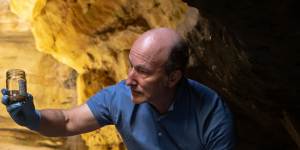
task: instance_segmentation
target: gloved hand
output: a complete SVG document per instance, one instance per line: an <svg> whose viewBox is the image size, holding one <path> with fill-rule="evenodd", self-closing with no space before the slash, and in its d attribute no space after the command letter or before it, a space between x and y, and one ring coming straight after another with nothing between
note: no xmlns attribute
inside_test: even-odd
<svg viewBox="0 0 300 150"><path fill-rule="evenodd" d="M10 92L6 89L2 89L1 91L3 95L2 99L2 103L7 106L6 107L7 111L13 120L18 124L22 126L24 126L32 130L36 130L38 129L40 124L40 120L41 116L39 111L35 110L34 104L33 103L33 99L32 95L28 94L25 102L17 102L10 104L9 102L9 98L8 93Z"/></svg>

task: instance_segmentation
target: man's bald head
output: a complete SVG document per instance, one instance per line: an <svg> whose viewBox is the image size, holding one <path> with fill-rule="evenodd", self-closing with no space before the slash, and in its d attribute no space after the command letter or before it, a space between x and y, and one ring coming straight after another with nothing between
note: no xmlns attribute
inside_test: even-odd
<svg viewBox="0 0 300 150"><path fill-rule="evenodd" d="M129 56L129 60L131 64L131 68L129 70L128 77L126 83L131 89L132 96L134 103L141 103L147 101L156 106L163 111L166 108L163 108L166 102L170 101L180 80L183 76L183 71L186 65L187 59L188 54L185 42L178 33L171 29L165 28L156 28L148 31L142 34L134 43L131 49Z"/></svg>
<svg viewBox="0 0 300 150"><path fill-rule="evenodd" d="M185 42L179 34L175 31L171 29L167 28L157 28L148 31L142 34L134 43L131 49L131 54L134 55L139 55L143 57L144 57L145 61L146 61L152 64L161 65L166 64L166 69L167 73L168 73L174 69L178 69L182 70L186 67L188 56L188 50Z"/></svg>

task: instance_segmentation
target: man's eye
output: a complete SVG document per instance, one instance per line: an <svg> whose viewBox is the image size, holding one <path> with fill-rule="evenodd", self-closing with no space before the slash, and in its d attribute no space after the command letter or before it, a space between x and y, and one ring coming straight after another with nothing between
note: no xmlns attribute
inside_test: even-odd
<svg viewBox="0 0 300 150"><path fill-rule="evenodd" d="M146 74L149 73L145 70L141 69L137 69L136 71L141 74Z"/></svg>

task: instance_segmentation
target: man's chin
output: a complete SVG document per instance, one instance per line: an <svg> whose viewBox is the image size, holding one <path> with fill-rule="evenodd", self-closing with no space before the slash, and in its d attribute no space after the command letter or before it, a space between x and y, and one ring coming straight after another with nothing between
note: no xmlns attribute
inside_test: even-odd
<svg viewBox="0 0 300 150"><path fill-rule="evenodd" d="M142 96L138 96L132 95L132 102L135 104L140 104L146 101L146 98Z"/></svg>

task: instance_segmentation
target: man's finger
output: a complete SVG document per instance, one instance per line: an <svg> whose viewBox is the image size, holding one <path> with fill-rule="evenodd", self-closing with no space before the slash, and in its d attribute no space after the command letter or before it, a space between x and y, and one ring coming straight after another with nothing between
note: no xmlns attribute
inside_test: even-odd
<svg viewBox="0 0 300 150"><path fill-rule="evenodd" d="M4 95L8 95L9 93L9 91L7 89L3 88L2 90L1 88L1 93Z"/></svg>
<svg viewBox="0 0 300 150"><path fill-rule="evenodd" d="M22 109L22 103L21 102L18 102L14 103L10 105L7 106L7 111L10 113L19 109Z"/></svg>
<svg viewBox="0 0 300 150"><path fill-rule="evenodd" d="M2 103L5 105L8 105L9 103L9 96L7 95L3 95L2 99Z"/></svg>

